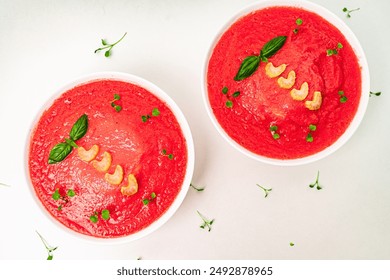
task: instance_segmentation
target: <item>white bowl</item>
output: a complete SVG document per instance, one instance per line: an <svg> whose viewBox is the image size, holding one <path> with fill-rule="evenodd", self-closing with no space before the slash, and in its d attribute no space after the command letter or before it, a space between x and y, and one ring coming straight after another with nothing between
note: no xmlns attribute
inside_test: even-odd
<svg viewBox="0 0 390 280"><path fill-rule="evenodd" d="M149 81L133 75L119 72L98 72L77 79L67 84L56 91L53 95L51 99L44 104L32 123L26 140L25 163L26 176L30 186L30 190L33 198L46 217L51 220L63 230L75 237L88 241L106 244L114 244L132 241L146 236L158 229L171 218L178 209L183 201L186 195L190 185L194 168L194 146L191 131L186 119L180 109L172 99L161 89ZM77 232L70 229L61 223L50 214L45 208L35 193L35 191L30 179L28 159L31 134L37 122L45 109L49 108L55 100L65 92L79 85L98 80L114 80L126 82L137 85L147 90L166 103L173 113L177 120L180 126L187 144L187 164L185 176L180 190L172 204L169 207L160 217L145 228L132 234L126 236L107 238L94 237Z"/></svg>
<svg viewBox="0 0 390 280"><path fill-rule="evenodd" d="M370 82L369 71L368 66L364 52L357 38L351 30L341 19L331 12L323 7L313 3L301 0L267 0L252 4L243 9L233 16L220 30L214 38L205 59L205 63L202 70L202 89L203 99L209 116L214 126L224 139L240 152L249 157L258 161L270 164L282 166L292 166L306 164L319 160L333 153L346 143L351 137L357 129L362 120L366 110L369 98ZM356 113L347 130L332 145L317 153L309 156L295 159L278 159L262 156L251 151L240 145L227 134L218 121L213 113L208 97L207 80L208 63L215 47L221 37L229 28L235 22L242 17L254 11L274 6L286 6L299 8L316 13L339 29L350 44L358 58L358 62L361 68L362 81L360 102Z"/></svg>

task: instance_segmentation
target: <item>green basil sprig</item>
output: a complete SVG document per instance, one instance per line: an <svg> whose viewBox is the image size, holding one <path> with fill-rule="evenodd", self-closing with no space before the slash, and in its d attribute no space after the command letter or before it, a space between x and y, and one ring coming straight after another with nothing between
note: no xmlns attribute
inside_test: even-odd
<svg viewBox="0 0 390 280"><path fill-rule="evenodd" d="M75 142L81 138L86 134L88 127L88 118L86 114L83 114L75 123L72 127L70 134L70 138L65 138L65 142L62 142L54 146L50 152L48 162L50 164L54 164L62 161L72 152L73 148L79 148Z"/></svg>
<svg viewBox="0 0 390 280"><path fill-rule="evenodd" d="M233 80L239 81L244 79L252 75L256 71L260 64L260 61L267 62L270 57L274 55L277 51L281 49L284 44L286 40L287 36L278 36L267 42L262 48L258 56L252 55L245 58L241 64L239 70Z"/></svg>

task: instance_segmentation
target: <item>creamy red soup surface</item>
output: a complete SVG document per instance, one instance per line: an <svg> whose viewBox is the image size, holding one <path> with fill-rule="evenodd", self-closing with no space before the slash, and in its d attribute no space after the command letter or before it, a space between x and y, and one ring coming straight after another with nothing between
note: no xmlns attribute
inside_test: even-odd
<svg viewBox="0 0 390 280"><path fill-rule="evenodd" d="M29 154L29 171L32 184L39 199L50 214L61 223L72 230L87 235L102 238L120 237L135 233L146 227L163 215L172 204L180 191L185 176L187 163L187 150L186 141L178 122L168 105L146 89L127 82L111 80L98 80L77 86L65 92L42 114L31 135ZM58 163L50 160L52 150L58 143L69 143L74 146L68 156ZM80 117L88 120L88 127L84 136L72 142L70 131ZM98 152L92 155L97 146Z"/></svg>
<svg viewBox="0 0 390 280"><path fill-rule="evenodd" d="M342 33L334 26L317 14L300 8L280 6L258 10L240 18L225 31L214 47L207 67L207 82L208 96L212 111L220 125L231 138L244 148L258 155L276 159L296 159L312 155L323 150L334 143L346 130L357 112L361 93L361 69L354 51ZM280 36L285 37L284 45L272 55L260 62L256 71L244 79L235 79L245 59L251 56L259 56L261 51L267 43Z"/></svg>

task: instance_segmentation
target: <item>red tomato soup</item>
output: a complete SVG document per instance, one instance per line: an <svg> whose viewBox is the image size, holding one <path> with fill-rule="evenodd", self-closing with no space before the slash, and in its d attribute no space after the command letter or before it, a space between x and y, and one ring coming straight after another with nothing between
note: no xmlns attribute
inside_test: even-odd
<svg viewBox="0 0 390 280"><path fill-rule="evenodd" d="M342 33L334 26L317 14L299 8L287 7L272 7L255 11L239 19L226 30L217 43L209 60L207 75L208 98L214 115L225 132L240 145L256 154L275 159L295 159L312 155L323 150L332 144L345 132L357 111L361 93L361 69L354 51ZM260 60L258 68L249 76L241 80L234 80L245 59L251 56L259 56L261 51L269 41L280 36L286 36L284 45L272 55ZM295 82L291 73L295 72Z"/></svg>
<svg viewBox="0 0 390 280"><path fill-rule="evenodd" d="M177 120L167 104L145 89L136 85L125 82L112 80L99 80L77 86L62 94L41 116L31 135L29 154L29 170L32 184L39 199L50 214L65 226L75 231L86 235L103 238L120 237L135 233L149 225L165 213L175 199L181 189L185 175L187 164L187 144ZM52 150L58 143L69 143L64 145L78 145L61 162L48 163ZM88 118L88 127L84 136L73 142L70 133L77 120L84 115ZM98 153L87 158L81 153L82 149L89 151L96 144L98 148ZM114 173L118 166L122 167L122 172ZM111 162L105 157L108 153L111 157Z"/></svg>

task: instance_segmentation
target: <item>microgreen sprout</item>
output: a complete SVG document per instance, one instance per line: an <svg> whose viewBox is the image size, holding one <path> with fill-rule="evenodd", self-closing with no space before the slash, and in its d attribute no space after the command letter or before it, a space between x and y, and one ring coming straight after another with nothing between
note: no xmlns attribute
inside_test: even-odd
<svg viewBox="0 0 390 280"><path fill-rule="evenodd" d="M212 228L211 227L214 222L214 219L210 220L205 217L197 210L197 213L201 219L202 219L203 223L204 224L200 225L200 228L204 229L207 228L209 232L210 232Z"/></svg>
<svg viewBox="0 0 390 280"><path fill-rule="evenodd" d="M349 10L345 7L341 10L345 13L346 13L346 17L349 18L352 16L350 14L353 12L360 10L360 8L353 9Z"/></svg>
<svg viewBox="0 0 390 280"><path fill-rule="evenodd" d="M98 221L98 213L96 212L93 213L95 214L92 214L89 218L92 223L97 223Z"/></svg>
<svg viewBox="0 0 390 280"><path fill-rule="evenodd" d="M121 99L120 95L118 94L114 94L114 99L110 102L111 106L116 110L114 111L120 112L122 110L122 106L116 104L115 102Z"/></svg>
<svg viewBox="0 0 390 280"><path fill-rule="evenodd" d="M205 187L198 187L196 186L192 183L190 183L190 186L195 190L199 192L201 192L205 190Z"/></svg>
<svg viewBox="0 0 390 280"><path fill-rule="evenodd" d="M317 187L316 188L317 190L321 190L322 188L322 187L319 183L319 170L317 173L316 181L308 186L311 188Z"/></svg>
<svg viewBox="0 0 390 280"><path fill-rule="evenodd" d="M54 251L59 247L53 247L48 244L48 243L41 235L37 230L36 232L40 238L46 249L48 254L47 260L52 260L53 258L53 251Z"/></svg>
<svg viewBox="0 0 390 280"><path fill-rule="evenodd" d="M59 201L61 202L57 208L58 211L61 211L64 205L66 205L69 201L68 197L69 198L75 197L76 193L73 189L68 189L66 193L66 195L61 195L59 189L60 188L56 188L56 189L52 195L53 200L55 201Z"/></svg>
<svg viewBox="0 0 390 280"><path fill-rule="evenodd" d="M102 209L101 216L103 220L108 220L110 217L110 213L108 209L104 209L103 211Z"/></svg>
<svg viewBox="0 0 390 280"><path fill-rule="evenodd" d="M339 96L340 94L340 100L339 98L340 102L341 103L345 103L347 101L347 97L345 95L344 91L340 91L342 90L338 91Z"/></svg>
<svg viewBox="0 0 390 280"><path fill-rule="evenodd" d="M292 242L291 242L288 244L292 247L296 245Z"/></svg>
<svg viewBox="0 0 390 280"><path fill-rule="evenodd" d="M241 95L240 91L236 91L230 96L229 97L228 91L229 91L227 87L226 86L222 88L221 92L226 96L227 100L225 103L225 106L228 108L232 108L233 106L233 100L232 102L231 98L236 98Z"/></svg>
<svg viewBox="0 0 390 280"><path fill-rule="evenodd" d="M267 189L262 186L258 184L256 184L257 186L263 190L265 194L264 198L266 198L269 194L270 191L272 191L272 187L271 189Z"/></svg>
<svg viewBox="0 0 390 280"><path fill-rule="evenodd" d="M101 218L106 221L110 219L110 213L108 209L103 209L100 213ZM89 218L89 220L93 223L97 223L99 219L99 212L95 211Z"/></svg>
<svg viewBox="0 0 390 280"><path fill-rule="evenodd" d="M105 53L105 57L109 57L111 54L111 49L121 41L127 35L127 31L119 40L112 44L109 44L106 40L102 39L101 38L101 42L103 46L104 47L99 48L94 51L94 53L96 53L102 50L106 50Z"/></svg>
<svg viewBox="0 0 390 280"><path fill-rule="evenodd" d="M375 96L380 96L381 94L381 92L374 92L370 91L370 96L374 95Z"/></svg>
<svg viewBox="0 0 390 280"><path fill-rule="evenodd" d="M280 136L277 132L278 128L279 127L275 125L271 125L269 129L270 129L271 134L274 139L276 140L280 138Z"/></svg>
<svg viewBox="0 0 390 280"><path fill-rule="evenodd" d="M312 124L310 124L309 127L308 126L310 132L307 134L306 139L307 142L313 142L314 138L313 137L312 132L316 131L317 127L316 125Z"/></svg>
<svg viewBox="0 0 390 280"><path fill-rule="evenodd" d="M150 198L144 198L142 201L144 205L147 205L156 198L156 196L155 192L152 192L149 197Z"/></svg>
<svg viewBox="0 0 390 280"><path fill-rule="evenodd" d="M342 42L341 44L340 42L336 45L338 46L334 49L328 49L326 50L327 56L337 55L339 52L339 50L343 48Z"/></svg>
<svg viewBox="0 0 390 280"><path fill-rule="evenodd" d="M168 154L166 149L163 149L161 152L163 156L167 156L171 161L174 157L173 154Z"/></svg>
<svg viewBox="0 0 390 280"><path fill-rule="evenodd" d="M303 21L301 18L297 18L295 24L296 22L297 27L298 26L302 25ZM293 33L296 34L298 33L299 29L296 27L297 28L293 29Z"/></svg>
<svg viewBox="0 0 390 280"><path fill-rule="evenodd" d="M151 116L150 114L144 115L141 116L142 122L147 122L152 116L155 117L159 116L160 114L160 112L158 108L154 108L151 113Z"/></svg>

